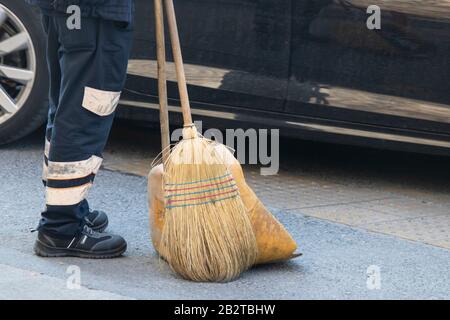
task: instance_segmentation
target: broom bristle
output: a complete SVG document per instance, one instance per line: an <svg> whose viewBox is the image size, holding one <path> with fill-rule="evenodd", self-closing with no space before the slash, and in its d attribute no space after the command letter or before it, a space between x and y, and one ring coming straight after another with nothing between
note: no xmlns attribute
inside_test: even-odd
<svg viewBox="0 0 450 320"><path fill-rule="evenodd" d="M165 173L164 178L166 209L160 248L163 255L175 272L187 279L202 282L212 281L217 282L224 282L233 280L244 271L253 265L257 257L257 247L256 238L249 218L233 178L229 172L221 157L215 150L213 142L199 136L195 127L188 127L183 130L183 140L174 147L168 160L165 164Z"/></svg>

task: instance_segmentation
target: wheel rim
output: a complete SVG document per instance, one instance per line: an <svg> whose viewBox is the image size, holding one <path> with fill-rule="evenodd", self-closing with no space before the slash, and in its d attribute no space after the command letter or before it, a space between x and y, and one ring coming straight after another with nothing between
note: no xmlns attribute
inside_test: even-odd
<svg viewBox="0 0 450 320"><path fill-rule="evenodd" d="M2 4L0 4L0 125L4 123L18 113L28 98L32 89L34 83L36 71L36 57L32 41L30 36L24 25L16 15Z"/></svg>

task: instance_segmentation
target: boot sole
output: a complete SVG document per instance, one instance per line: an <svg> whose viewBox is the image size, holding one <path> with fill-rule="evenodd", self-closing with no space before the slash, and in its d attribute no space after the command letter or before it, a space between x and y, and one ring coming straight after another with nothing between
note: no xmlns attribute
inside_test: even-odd
<svg viewBox="0 0 450 320"><path fill-rule="evenodd" d="M119 257L123 255L127 248L127 244L125 244L121 247L113 250L99 252L95 252L95 253L87 251L71 249L63 248L57 248L48 246L38 240L37 239L34 248L36 255L43 257L75 257L91 259L108 259L115 258Z"/></svg>

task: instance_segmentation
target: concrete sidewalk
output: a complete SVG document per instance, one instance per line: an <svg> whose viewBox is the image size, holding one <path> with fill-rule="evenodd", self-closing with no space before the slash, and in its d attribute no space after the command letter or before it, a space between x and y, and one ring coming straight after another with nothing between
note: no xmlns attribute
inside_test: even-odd
<svg viewBox="0 0 450 320"><path fill-rule="evenodd" d="M280 172L274 176L261 176L259 166L245 166L245 176L248 183L266 205L279 210L300 211L306 215L351 226L450 249L450 172L448 168L448 159L360 149L351 149L333 145L330 152L306 147L300 142L282 141L281 146L286 146L297 143L299 152L295 153L296 148L282 150ZM154 140L158 133L149 138L147 131L118 126L114 130L106 151L104 167L112 170L146 177L150 169L151 160L160 152L155 147L159 142ZM342 155L333 152L333 148L337 149Z"/></svg>
<svg viewBox="0 0 450 320"><path fill-rule="evenodd" d="M34 300L38 299L41 300L95 300L99 299L104 300L117 300L130 299L120 295L98 290L92 290L85 287L77 287L67 286L67 281L59 278L48 276L44 274L0 264L0 272L3 276L0 279L0 294L0 300L15 300L19 299Z"/></svg>
<svg viewBox="0 0 450 320"><path fill-rule="evenodd" d="M150 243L148 227L146 178L104 170L100 171L96 185L89 198L92 206L109 212L111 222L109 231L122 234L129 242L129 250L124 258L98 261L69 258L44 259L35 256L32 251L35 234L30 233L30 228L35 227L43 204L43 189L40 182L41 154L42 143L35 139L28 139L0 149L1 212L4 219L0 227L0 297L22 298L86 298L113 299L117 298L158 299L400 299L450 299L450 250L372 232L311 217L304 214L304 209L272 208L274 213L287 228L298 242L303 257L286 263L256 267L234 282L226 284L198 284L179 279L156 255ZM82 290L76 291L64 289L70 275L66 272L70 266L80 267ZM371 273L374 268L380 272L376 277L380 282L379 290L367 285L367 280L375 275Z"/></svg>

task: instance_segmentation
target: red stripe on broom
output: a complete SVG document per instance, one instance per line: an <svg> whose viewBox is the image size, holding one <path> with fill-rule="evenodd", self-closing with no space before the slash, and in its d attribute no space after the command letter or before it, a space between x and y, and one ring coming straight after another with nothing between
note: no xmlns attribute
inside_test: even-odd
<svg viewBox="0 0 450 320"><path fill-rule="evenodd" d="M219 183L217 183L206 185L194 187L187 188L175 189L167 189L164 191L169 192L185 191L188 190L197 189L207 187L219 185L229 182L233 181L233 178L231 178L227 180Z"/></svg>
<svg viewBox="0 0 450 320"><path fill-rule="evenodd" d="M173 200L169 200L168 203L169 204L176 202L183 202L188 201L199 200L207 198L210 198L218 196L232 193L238 191L238 189L233 189L233 190L221 193L199 197L186 199Z"/></svg>

